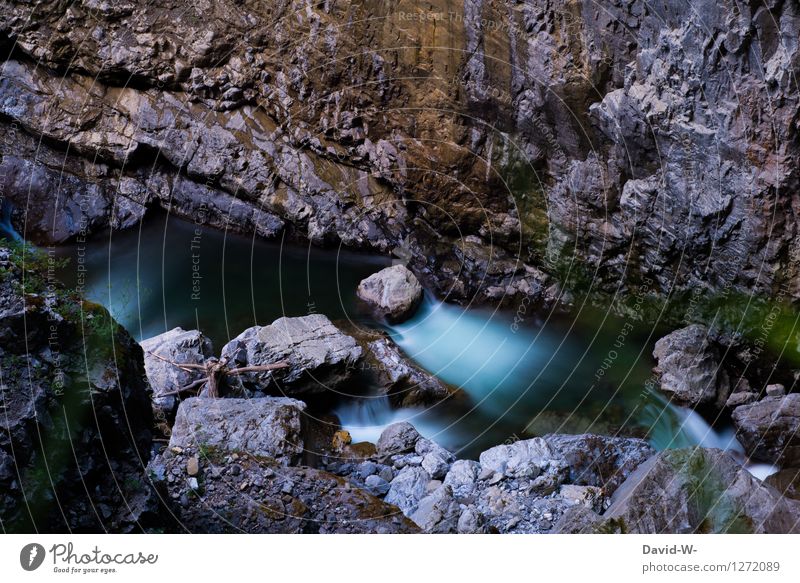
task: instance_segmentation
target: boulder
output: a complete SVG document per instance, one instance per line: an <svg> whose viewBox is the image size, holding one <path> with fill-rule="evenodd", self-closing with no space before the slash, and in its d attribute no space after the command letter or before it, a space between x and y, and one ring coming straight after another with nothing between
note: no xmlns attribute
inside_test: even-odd
<svg viewBox="0 0 800 583"><path fill-rule="evenodd" d="M172 393L205 376L201 371L187 371L165 361L164 359L181 364L201 364L214 355L211 341L198 330L186 330L178 327L157 336L144 340L140 344L144 351L144 361L146 374L151 387L154 413L157 419L169 421L173 420L177 404L177 397L173 395L165 395L165 393Z"/></svg>
<svg viewBox="0 0 800 583"><path fill-rule="evenodd" d="M401 422L390 425L384 429L376 444L378 456L387 456L395 454L405 453L414 450L417 442L421 437L415 428L409 422Z"/></svg>
<svg viewBox="0 0 800 583"><path fill-rule="evenodd" d="M730 383L727 375L722 367L719 352L709 336L709 329L700 325L692 325L675 331L657 341L653 353L658 363L655 371L659 377L661 391L680 405L691 407L712 404L719 407L724 405L730 392Z"/></svg>
<svg viewBox="0 0 800 583"><path fill-rule="evenodd" d="M441 534L458 532L458 525L461 514L461 509L453 494L452 489L448 486L442 485L418 502L417 508L410 516L411 520L427 533Z"/></svg>
<svg viewBox="0 0 800 583"><path fill-rule="evenodd" d="M422 287L413 273L404 266L398 264L384 269L368 277L360 282L357 291L358 297L368 305L373 312L393 323L401 322L413 315L422 299L423 293Z"/></svg>
<svg viewBox="0 0 800 583"><path fill-rule="evenodd" d="M298 462L304 451L303 426L303 413L306 406L303 402L288 398L273 398L243 399L223 398L213 399L196 397L184 400L179 406L169 445L172 448L186 449L190 446L234 452L245 452L255 456L275 458L278 462L286 465Z"/></svg>
<svg viewBox="0 0 800 583"><path fill-rule="evenodd" d="M412 516L417 509L420 501L424 498L427 493L427 487L431 479L430 475L420 467L409 466L402 469L394 478L391 482L389 490L385 497L385 501L398 507L407 516Z"/></svg>
<svg viewBox="0 0 800 583"><path fill-rule="evenodd" d="M154 459L148 467L156 485L164 491L164 498L171 501L171 509L177 519L176 530L180 532L213 533L411 533L419 531L418 527L403 515L398 508L380 500L363 489L354 487L343 479L324 471L306 467L285 467L270 459L246 454L229 454L215 450L201 450L192 446L177 453L169 449ZM186 471L187 460L199 456L200 462L198 477L189 477Z"/></svg>
<svg viewBox="0 0 800 583"><path fill-rule="evenodd" d="M549 484L556 485L562 481L568 473L566 462L563 456L549 445L547 441L541 438L535 438L527 440L520 440L510 444L505 444L494 447L480 454L479 459L482 475L488 477L497 476L528 479L541 481L542 485Z"/></svg>
<svg viewBox="0 0 800 583"><path fill-rule="evenodd" d="M377 383L383 393L388 395L392 402L399 407L417 407L431 405L458 393L444 384L436 377L411 363L391 340L384 338L370 342L367 346L368 367L374 371Z"/></svg>
<svg viewBox="0 0 800 583"><path fill-rule="evenodd" d="M480 471L480 463L470 460L457 460L451 466L449 471L445 477L443 484L452 488L452 490L458 498L469 498L474 492Z"/></svg>
<svg viewBox="0 0 800 583"><path fill-rule="evenodd" d="M772 487L764 484L735 461L728 453L714 449L693 448L663 451L651 458L630 475L614 494L611 505L603 516L614 527L624 532L641 533L788 533L800 532L800 502L784 498Z"/></svg>
<svg viewBox="0 0 800 583"><path fill-rule="evenodd" d="M289 363L288 368L265 372L254 372L237 376L246 388L258 391L264 391L273 381L277 381L283 391L289 395L319 392L336 389L349 379L363 351L353 338L341 332L324 315L313 314L308 316L291 318L283 317L266 326L251 327L224 346L221 357L230 359L230 364L238 367L267 365L282 361Z"/></svg>
<svg viewBox="0 0 800 583"><path fill-rule="evenodd" d="M750 456L758 460L788 466L800 466L800 394L793 393L785 396L767 397L758 402L742 405L734 409L732 416L738 438Z"/></svg>
<svg viewBox="0 0 800 583"><path fill-rule="evenodd" d="M578 485L600 487L606 496L611 495L616 488L644 461L655 454L655 450L643 439L622 437L609 437L590 434L574 435L551 434L544 437L546 442L565 459L568 467L570 483Z"/></svg>

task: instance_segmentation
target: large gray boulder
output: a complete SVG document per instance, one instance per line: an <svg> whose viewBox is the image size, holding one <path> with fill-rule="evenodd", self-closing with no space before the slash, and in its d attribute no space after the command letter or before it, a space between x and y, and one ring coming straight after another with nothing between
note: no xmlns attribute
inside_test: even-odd
<svg viewBox="0 0 800 583"><path fill-rule="evenodd" d="M411 317L421 301L423 293L422 287L412 272L402 265L394 265L369 276L360 283L357 290L358 297L363 301L378 315L385 318L391 322L399 322Z"/></svg>
<svg viewBox="0 0 800 583"><path fill-rule="evenodd" d="M420 500L415 511L410 516L411 520L419 526L424 532L439 534L458 532L458 525L461 514L460 506L453 494L452 489L448 486L442 486Z"/></svg>
<svg viewBox="0 0 800 583"><path fill-rule="evenodd" d="M732 415L738 439L753 458L770 463L778 463L784 467L800 465L800 394L793 393L782 397L767 397L758 402L739 406L734 410Z"/></svg>
<svg viewBox="0 0 800 583"><path fill-rule="evenodd" d="M272 364L283 361L289 364L288 368L265 372L252 372L238 377L246 387L257 390L265 390L274 380L278 382L283 391L290 394L321 392L336 388L349 379L362 354L362 349L353 338L343 333L324 315L313 314L302 317L283 317L266 326L252 326L223 347L221 357L230 359L231 366L255 366Z"/></svg>
<svg viewBox="0 0 800 583"><path fill-rule="evenodd" d="M166 360L180 364L201 364L214 355L211 341L198 330L187 330L178 327L156 336L145 340L140 343L144 351L144 361L146 374L151 387L154 412L158 419L171 420L174 415L178 400L175 395L168 395L202 378L204 374L200 371L187 371L165 361Z"/></svg>
<svg viewBox="0 0 800 583"><path fill-rule="evenodd" d="M169 444L170 448L186 448L192 446L232 452L244 452L257 456L275 458L279 463L290 465L300 460L304 450L303 415L306 404L295 399L265 397L256 399L211 398L190 398L180 403Z"/></svg>
<svg viewBox="0 0 800 583"><path fill-rule="evenodd" d="M663 451L643 464L618 488L604 517L609 525L624 532L641 533L800 533L800 502L784 498L772 487L764 484L740 465L727 453L714 449L694 448L690 449Z"/></svg>
<svg viewBox="0 0 800 583"><path fill-rule="evenodd" d="M730 381L722 366L719 352L709 336L709 330L702 325L691 325L675 331L657 341L653 353L658 362L655 372L659 375L661 391L680 405L691 407L710 404L720 407L724 405L730 392Z"/></svg>

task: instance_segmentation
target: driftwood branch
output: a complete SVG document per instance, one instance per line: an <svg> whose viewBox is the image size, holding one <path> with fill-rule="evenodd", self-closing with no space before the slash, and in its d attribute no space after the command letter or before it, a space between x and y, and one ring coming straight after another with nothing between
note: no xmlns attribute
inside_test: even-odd
<svg viewBox="0 0 800 583"><path fill-rule="evenodd" d="M182 369L188 372L192 372L196 370L205 370L206 366L203 364L181 363L177 363L159 355L151 351L147 351L147 353L154 357L167 363Z"/></svg>
<svg viewBox="0 0 800 583"><path fill-rule="evenodd" d="M208 382L208 378L201 378L177 390L159 394L158 397L178 395L182 393L193 391L197 391L201 390L203 386Z"/></svg>
<svg viewBox="0 0 800 583"><path fill-rule="evenodd" d="M288 367L290 365L283 361L266 365L241 367L232 369L228 368L229 357L225 357L219 360L213 358L202 364L179 364L147 350L147 353L186 372L202 372L203 377L179 389L157 395L161 397L176 395L188 392L201 390L204 385L208 385L208 396L212 398L219 397L225 378L232 375L239 375L252 372L265 372Z"/></svg>
<svg viewBox="0 0 800 583"><path fill-rule="evenodd" d="M238 375L253 372L264 372L279 369L287 368L289 364L285 362L272 363L274 364L255 366L250 366L237 368L227 371L227 374L232 375Z"/></svg>

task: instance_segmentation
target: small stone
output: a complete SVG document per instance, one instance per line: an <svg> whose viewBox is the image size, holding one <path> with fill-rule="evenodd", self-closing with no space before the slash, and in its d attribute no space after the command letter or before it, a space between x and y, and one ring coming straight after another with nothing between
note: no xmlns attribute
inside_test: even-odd
<svg viewBox="0 0 800 583"><path fill-rule="evenodd" d="M190 477L187 482L188 486L191 490L198 490L199 486L198 480L194 477Z"/></svg>
<svg viewBox="0 0 800 583"><path fill-rule="evenodd" d="M377 465L373 462L367 461L362 463L358 467L358 474L364 479L371 475L375 474L377 471Z"/></svg>
<svg viewBox="0 0 800 583"><path fill-rule="evenodd" d="M766 392L767 396L772 397L777 397L784 396L786 393L784 385L780 384L771 384L766 386Z"/></svg>
<svg viewBox="0 0 800 583"><path fill-rule="evenodd" d="M171 448L171 451L176 454L180 454L183 452L183 448L177 446Z"/></svg>
<svg viewBox="0 0 800 583"><path fill-rule="evenodd" d="M490 485L494 485L502 481L504 477L503 473L497 472L493 474L488 483Z"/></svg>
<svg viewBox="0 0 800 583"><path fill-rule="evenodd" d="M422 467L435 479L443 479L449 470L450 464L438 452L432 451L424 456L421 463Z"/></svg>
<svg viewBox="0 0 800 583"><path fill-rule="evenodd" d="M365 479L365 484L370 493L377 496L383 496L389 491L390 485L386 480L377 475L370 475Z"/></svg>
<svg viewBox="0 0 800 583"><path fill-rule="evenodd" d="M199 460L197 456L191 456L187 461L187 466L186 464L187 471L188 476L196 476L199 472Z"/></svg>

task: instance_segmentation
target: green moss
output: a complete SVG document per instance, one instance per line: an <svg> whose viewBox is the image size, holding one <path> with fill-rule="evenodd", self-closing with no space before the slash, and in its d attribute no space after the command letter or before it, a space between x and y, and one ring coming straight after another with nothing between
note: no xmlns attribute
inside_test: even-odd
<svg viewBox="0 0 800 583"><path fill-rule="evenodd" d="M549 225L546 201L540 177L530 162L517 155L512 155L511 160L500 169L500 176L516 205L521 225L522 246L525 255L524 260L530 262L539 263L543 262L546 253L549 235ZM501 151L498 144L496 151Z"/></svg>

